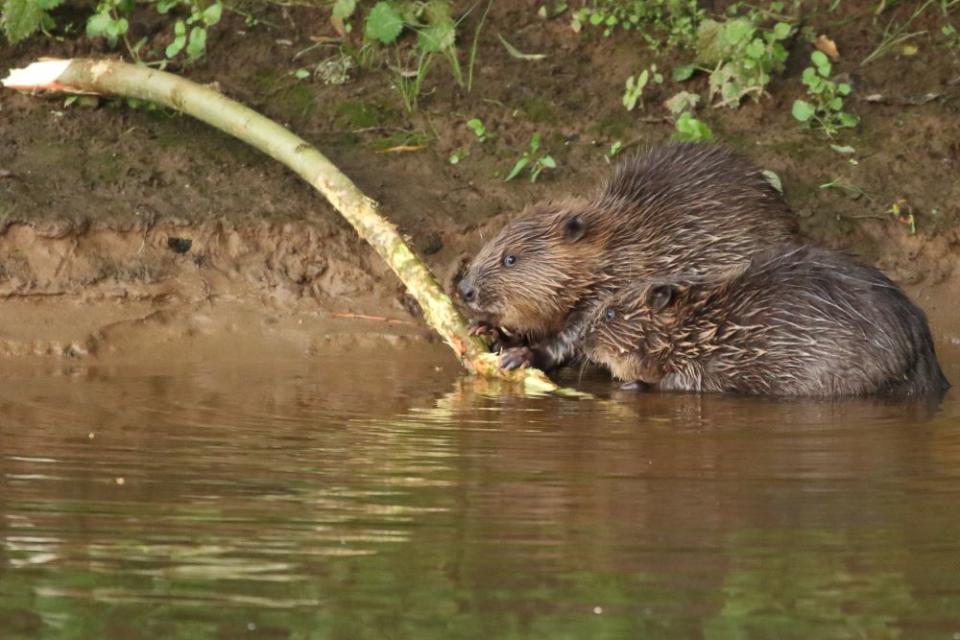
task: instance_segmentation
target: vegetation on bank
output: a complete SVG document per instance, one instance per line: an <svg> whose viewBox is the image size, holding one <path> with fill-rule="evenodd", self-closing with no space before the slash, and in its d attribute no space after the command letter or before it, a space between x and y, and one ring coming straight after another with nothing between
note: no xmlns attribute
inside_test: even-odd
<svg viewBox="0 0 960 640"><path fill-rule="evenodd" d="M609 39L636 45L638 65L624 75L609 77L609 84L622 90L623 118L671 124L675 139L695 142L712 140L720 111L755 102L764 110L784 110L791 114L796 127L827 152L850 157L859 138L868 134L858 114L856 71L892 55L914 56L921 36L951 56L960 51L957 18L960 0L830 0L806 4L796 0L720 3L720 11L708 12L695 0L545 0L535 5L518 5L509 13L524 29L565 30L578 40L596 43ZM479 42L492 42L513 59L534 65L556 54L550 51L524 50L516 33L487 31L493 0L462 2L442 0L302 0L326 17L325 34L292 56L289 68L276 70L291 82L349 83L364 75L379 79L390 89L398 116L412 126L383 139L380 151L420 150L438 137L423 117L423 100L445 87L477 105L486 99L475 91L482 56ZM2 0L2 25L7 47L29 38L86 41L91 48L117 54L136 63L184 72L207 55L231 14L231 24L271 30L281 40L289 26L274 20L275 13L292 3L233 0L100 0L77 6L58 0ZM499 135L494 124L484 124L480 108L458 122L471 135L447 156L451 164L470 162L472 155L494 154L501 162L494 175L502 181L543 179L563 167L562 138L550 131L549 107L530 102L523 110L532 125L521 138ZM859 60L841 57L831 29L852 19L862 21L877 36L868 55ZM338 114L360 128L379 124L359 105L342 104ZM614 137L597 151L610 160L637 141ZM842 14L847 3L856 4L856 12Z"/></svg>

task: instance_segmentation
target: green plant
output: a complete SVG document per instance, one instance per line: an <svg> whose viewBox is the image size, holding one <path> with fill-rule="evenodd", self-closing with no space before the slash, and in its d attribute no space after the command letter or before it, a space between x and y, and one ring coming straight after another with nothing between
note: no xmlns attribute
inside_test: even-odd
<svg viewBox="0 0 960 640"><path fill-rule="evenodd" d="M687 142L703 142L713 140L713 133L710 127L702 121L696 118L689 112L684 112L675 120L675 132L672 139Z"/></svg>
<svg viewBox="0 0 960 640"><path fill-rule="evenodd" d="M951 0L926 0L902 23L895 25L892 18L885 28L881 37L881 43L863 59L860 65L864 66L887 54L897 45L915 37L926 33L925 30L910 32L906 31L913 23L918 18L937 1L940 5L945 16L950 6L955 2ZM877 16L888 7L887 1L882 1L876 12Z"/></svg>
<svg viewBox="0 0 960 640"><path fill-rule="evenodd" d="M172 60L183 52L187 62L193 62L205 55L208 36L208 30L219 22L222 16L223 6L221 1L205 2L201 0L159 0L152 3L160 15L167 15L178 9L188 13L186 18L177 18L173 23L174 37L164 52L166 60ZM119 41L122 41L131 57L138 62L142 61L141 50L148 40L144 38L132 45L127 38L129 31L129 22L127 18L136 6L135 0L100 0L94 12L88 19L86 25L86 34L88 38L104 37L110 47L116 47Z"/></svg>
<svg viewBox="0 0 960 640"><path fill-rule="evenodd" d="M618 155L623 149L625 145L621 140L616 140L618 141L613 142L606 153L605 156L608 161L612 159Z"/></svg>
<svg viewBox="0 0 960 640"><path fill-rule="evenodd" d="M752 96L756 101L763 95L773 73L782 72L788 55L783 43L793 34L793 26L784 22L778 22L770 29L759 28L751 19L741 17L723 22L708 20L702 22L698 31L697 52L697 62L700 68L710 73L709 83L711 100L718 98L713 106L725 106L736 108L745 96ZM678 77L678 71L689 72L689 66L674 71L674 77Z"/></svg>
<svg viewBox="0 0 960 640"><path fill-rule="evenodd" d="M423 83L427 76L430 67L433 61L433 56L428 52L415 50L409 53L416 59L416 66L412 71L405 70L399 60L400 56L398 51L398 63L395 68L396 76L394 85L400 95L406 110L411 113L416 110Z"/></svg>
<svg viewBox="0 0 960 640"><path fill-rule="evenodd" d="M664 43L668 46L689 47L695 42L698 25L705 15L704 10L700 9L696 0L592 0L589 5L573 12L572 26L574 30L579 32L584 25L603 29L604 36L610 36L616 29L635 30L651 48L657 49Z"/></svg>
<svg viewBox="0 0 960 640"><path fill-rule="evenodd" d="M700 96L686 91L681 91L667 100L664 104L675 118L675 132L672 139L687 142L701 142L713 140L713 133L710 127L704 122L696 118L692 113L700 101Z"/></svg>
<svg viewBox="0 0 960 640"><path fill-rule="evenodd" d="M405 30L417 34L413 52L406 52L407 59L416 65L410 71L399 64L394 69L399 76L396 85L408 110L415 108L427 74L432 65L432 58L437 55L446 59L452 74L458 85L470 91L472 87L479 34L492 4L492 0L488 4L480 19L468 54L466 75L462 67L456 45L458 26L467 14L454 21L451 0L430 0L422 1L400 0L379 0L365 15L363 32L366 45L358 54L358 59L368 53L372 45L400 47L400 39ZM358 8L357 0L337 0L333 7L333 18L341 22L345 31L350 31L349 20L355 15Z"/></svg>
<svg viewBox="0 0 960 640"><path fill-rule="evenodd" d="M833 67L826 55L819 51L815 51L810 55L813 65L803 70L802 80L807 89L807 94L811 101L799 99L794 102L792 112L796 120L821 128L828 137L833 137L840 129L855 127L860 121L856 115L844 112L844 97L851 93L850 85L843 82L835 82L829 78Z"/></svg>
<svg viewBox="0 0 960 640"><path fill-rule="evenodd" d="M952 24L948 23L941 27L941 32L945 39L944 43L948 48L955 49L960 48L960 32Z"/></svg>
<svg viewBox="0 0 960 640"><path fill-rule="evenodd" d="M627 78L625 85L625 91L622 99L622 103L628 111L632 111L636 106L638 102L643 107L642 95L647 85L651 79L658 84L663 83L663 76L658 72L655 64L648 69L644 69L638 76L631 76Z"/></svg>
<svg viewBox="0 0 960 640"><path fill-rule="evenodd" d="M48 13L62 4L63 0L4 0L3 4L2 21L3 30L9 42L14 43L24 39L40 29L45 31L53 28L54 22Z"/></svg>
<svg viewBox="0 0 960 640"><path fill-rule="evenodd" d="M483 143L495 137L494 135L486 129L481 120L474 118L467 121L466 125L473 133L479 142Z"/></svg>
<svg viewBox="0 0 960 640"><path fill-rule="evenodd" d="M521 156L516 162L506 177L504 181L510 181L519 175L524 169L529 167L530 177L530 182L535 182L543 170L548 169L555 169L557 165L553 157L546 153L540 154L540 148L542 137L540 133L534 133L529 143L527 148Z"/></svg>

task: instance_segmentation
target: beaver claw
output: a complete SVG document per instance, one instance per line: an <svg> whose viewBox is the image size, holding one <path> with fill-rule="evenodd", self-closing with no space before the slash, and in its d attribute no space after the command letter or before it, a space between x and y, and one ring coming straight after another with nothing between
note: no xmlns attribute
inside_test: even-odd
<svg viewBox="0 0 960 640"><path fill-rule="evenodd" d="M486 336L494 339L499 336L499 331L490 324L483 322L472 323L468 328L468 333L472 336Z"/></svg>
<svg viewBox="0 0 960 640"><path fill-rule="evenodd" d="M500 368L507 370L530 367L534 363L535 357L534 351L528 347L512 347L503 351L500 357L499 364Z"/></svg>

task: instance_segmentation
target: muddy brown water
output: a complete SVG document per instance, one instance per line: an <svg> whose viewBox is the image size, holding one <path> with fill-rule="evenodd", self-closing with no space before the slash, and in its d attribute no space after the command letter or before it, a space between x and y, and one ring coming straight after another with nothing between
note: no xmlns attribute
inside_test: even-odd
<svg viewBox="0 0 960 640"><path fill-rule="evenodd" d="M940 403L778 401L735 397L612 393L600 379L582 383L601 397L590 401L500 395L460 377L445 353L427 347L415 355L331 354L323 358L204 363L178 357L149 365L119 364L37 365L0 372L0 616L3 638L715 638L960 638L960 395L955 389ZM960 379L960 357L945 367L952 380Z"/></svg>

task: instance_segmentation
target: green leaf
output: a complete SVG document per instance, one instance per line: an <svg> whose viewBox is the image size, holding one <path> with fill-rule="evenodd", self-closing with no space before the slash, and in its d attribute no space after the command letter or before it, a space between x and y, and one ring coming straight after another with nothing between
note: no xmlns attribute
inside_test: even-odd
<svg viewBox="0 0 960 640"><path fill-rule="evenodd" d="M381 1L376 4L367 15L364 34L368 40L376 40L384 44L390 44L396 41L403 28L403 21L400 15L389 2Z"/></svg>
<svg viewBox="0 0 960 640"><path fill-rule="evenodd" d="M776 40L783 40L789 37L792 31L792 27L789 23L778 22L774 27L772 31L773 35Z"/></svg>
<svg viewBox="0 0 960 640"><path fill-rule="evenodd" d="M855 153L855 149L851 146L843 146L832 144L831 143L830 148L836 152L843 155L850 155Z"/></svg>
<svg viewBox="0 0 960 640"><path fill-rule="evenodd" d="M202 19L205 25L211 26L216 24L221 20L223 5L218 1L206 8L202 14Z"/></svg>
<svg viewBox="0 0 960 640"><path fill-rule="evenodd" d="M820 51L814 51L811 55L811 59L816 66L819 74L825 78L829 77L832 69L832 65L826 55Z"/></svg>
<svg viewBox="0 0 960 640"><path fill-rule="evenodd" d="M682 82L691 78L696 70L696 66L692 64L691 64L674 67L672 71L672 79L676 82Z"/></svg>
<svg viewBox="0 0 960 640"><path fill-rule="evenodd" d="M509 181L513 179L520 174L523 169L528 165L530 161L528 157L524 154L515 164L507 176L506 175L505 181Z"/></svg>
<svg viewBox="0 0 960 640"><path fill-rule="evenodd" d="M676 140L690 142L702 142L711 140L713 137L713 132L707 124L697 119L688 112L682 114L677 120L675 124L676 132L673 137Z"/></svg>
<svg viewBox="0 0 960 640"><path fill-rule="evenodd" d="M452 48L455 42L455 28L452 23L444 24L430 26L418 32L418 47L423 51L431 53L435 53Z"/></svg>
<svg viewBox="0 0 960 640"><path fill-rule="evenodd" d="M747 41L752 38L756 28L750 21L740 18L728 22L723 29L723 38L725 42L731 45L736 45Z"/></svg>
<svg viewBox="0 0 960 640"><path fill-rule="evenodd" d="M89 17L86 24L86 34L87 38L93 38L105 36L110 23L112 22L112 17L107 13L96 13Z"/></svg>
<svg viewBox="0 0 960 640"><path fill-rule="evenodd" d="M544 167L552 169L555 169L557 165L555 160L549 154L540 158L539 163Z"/></svg>
<svg viewBox="0 0 960 640"><path fill-rule="evenodd" d="M5 0L3 8L3 24L4 30L10 43L16 43L29 36L40 27L45 14L42 8L33 0Z"/></svg>
<svg viewBox="0 0 960 640"><path fill-rule="evenodd" d="M206 29L196 26L191 29L189 39L187 46L187 54L190 61L195 60L203 56L206 47L207 35Z"/></svg>
<svg viewBox="0 0 960 640"><path fill-rule="evenodd" d="M665 105L673 115L678 115L683 112L693 110L700 101L700 96L691 92L681 91L665 101Z"/></svg>
<svg viewBox="0 0 960 640"><path fill-rule="evenodd" d="M333 9L332 15L337 18L344 20L349 19L356 10L357 0L336 0Z"/></svg>
<svg viewBox="0 0 960 640"><path fill-rule="evenodd" d="M840 97L835 97L829 101L827 105L830 109L834 111L838 111L842 109L843 105L843 99Z"/></svg>
<svg viewBox="0 0 960 640"><path fill-rule="evenodd" d="M845 96L850 94L852 89L850 85L846 83L839 83L837 86L837 90L841 95Z"/></svg>
<svg viewBox="0 0 960 640"><path fill-rule="evenodd" d="M778 174L771 170L762 170L761 173L770 185L777 191L783 196L783 190L782 181Z"/></svg>
<svg viewBox="0 0 960 640"><path fill-rule="evenodd" d="M798 99L794 103L792 109L793 118L801 122L808 122L815 114L816 110L811 104L803 100Z"/></svg>
<svg viewBox="0 0 960 640"><path fill-rule="evenodd" d="M840 126L848 128L856 127L859 123L859 117L853 114L845 113L841 113L839 116Z"/></svg>
<svg viewBox="0 0 960 640"><path fill-rule="evenodd" d="M745 50L746 54L751 58L757 60L763 57L766 51L765 43L760 39L753 39L747 46Z"/></svg>

